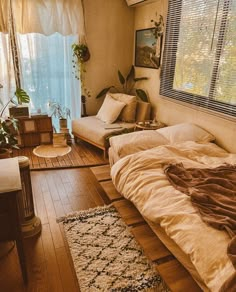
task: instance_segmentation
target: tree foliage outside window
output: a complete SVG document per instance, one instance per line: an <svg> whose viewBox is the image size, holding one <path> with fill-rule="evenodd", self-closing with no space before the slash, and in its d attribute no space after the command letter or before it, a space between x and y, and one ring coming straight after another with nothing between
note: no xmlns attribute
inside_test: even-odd
<svg viewBox="0 0 236 292"><path fill-rule="evenodd" d="M236 39L235 35L236 27L236 1L230 0L201 0L197 1L193 0L179 0L175 1L171 0L169 6L165 47L161 80L161 94L169 97L230 115L236 116Z"/></svg>

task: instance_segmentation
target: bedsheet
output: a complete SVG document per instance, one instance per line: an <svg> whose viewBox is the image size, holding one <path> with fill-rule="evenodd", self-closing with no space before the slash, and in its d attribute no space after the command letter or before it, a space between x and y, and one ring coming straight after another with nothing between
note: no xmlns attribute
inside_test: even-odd
<svg viewBox="0 0 236 292"><path fill-rule="evenodd" d="M227 248L230 238L226 232L217 230L204 223L198 213L197 209L192 205L189 197L172 187L166 177L163 170L163 165L171 163L183 163L184 167L188 168L193 167L199 168L208 167L216 167L225 163L236 164L236 155L227 152L213 143L206 143L202 144L189 141L173 145L166 145L160 146L124 157L115 163L111 170L111 176L114 184L118 191L126 198L132 201L142 215L152 222L157 223L164 229L166 234L172 239L189 258L193 264L205 285L212 291L219 291L221 286L234 272L234 268L227 255Z"/></svg>

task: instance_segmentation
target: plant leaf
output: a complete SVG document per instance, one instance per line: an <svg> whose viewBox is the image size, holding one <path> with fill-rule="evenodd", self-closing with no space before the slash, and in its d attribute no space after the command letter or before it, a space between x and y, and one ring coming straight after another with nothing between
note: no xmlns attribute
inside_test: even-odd
<svg viewBox="0 0 236 292"><path fill-rule="evenodd" d="M127 83L129 80L130 79L134 80L135 78L134 77L135 69L134 71L134 67L132 64L130 71L127 76L126 79Z"/></svg>
<svg viewBox="0 0 236 292"><path fill-rule="evenodd" d="M100 93L96 96L96 100L97 99L103 96L113 87L115 86L111 86L106 88L105 88L100 91Z"/></svg>
<svg viewBox="0 0 236 292"><path fill-rule="evenodd" d="M125 84L125 78L124 77L118 69L118 75L120 83L123 85Z"/></svg>
<svg viewBox="0 0 236 292"><path fill-rule="evenodd" d="M136 89L136 93L137 95L142 101L147 102L148 102L148 97L145 91L141 89Z"/></svg>
<svg viewBox="0 0 236 292"><path fill-rule="evenodd" d="M19 104L25 103L29 103L30 99L29 95L22 89L21 88L17 88L15 92L15 97L16 95Z"/></svg>

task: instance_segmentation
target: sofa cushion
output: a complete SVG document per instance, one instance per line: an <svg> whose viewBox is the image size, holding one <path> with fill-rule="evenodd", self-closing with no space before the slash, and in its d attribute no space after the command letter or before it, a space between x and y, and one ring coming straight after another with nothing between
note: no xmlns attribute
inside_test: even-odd
<svg viewBox="0 0 236 292"><path fill-rule="evenodd" d="M122 110L119 117L119 120L126 122L134 122L135 120L136 110L137 100L136 96L133 96L122 93L110 93L110 96L117 100L125 103L126 105Z"/></svg>
<svg viewBox="0 0 236 292"><path fill-rule="evenodd" d="M137 101L136 116L136 122L144 121L146 120L150 120L151 104L147 102L139 101Z"/></svg>
<svg viewBox="0 0 236 292"><path fill-rule="evenodd" d="M135 127L135 123L127 123L119 122L120 127L122 128L114 129L105 129L107 128L107 124L99 119L95 116L88 116L90 117L85 117L78 119L72 120L72 133L79 136L84 139L92 142L97 145L101 147L106 147L108 146L108 142L106 139L107 136L116 133L122 132L122 130L126 128L130 129Z"/></svg>
<svg viewBox="0 0 236 292"><path fill-rule="evenodd" d="M107 94L100 109L97 114L97 118L98 118L102 121L109 124L112 123L117 120L118 116L120 115L121 111L126 105L126 103L115 99L113 98L108 94Z"/></svg>

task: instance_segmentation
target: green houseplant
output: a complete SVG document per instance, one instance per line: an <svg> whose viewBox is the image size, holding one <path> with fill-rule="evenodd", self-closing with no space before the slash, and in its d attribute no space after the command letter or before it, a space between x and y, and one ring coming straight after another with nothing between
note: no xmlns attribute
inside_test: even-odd
<svg viewBox="0 0 236 292"><path fill-rule="evenodd" d="M118 72L118 77L121 87L119 88L117 88L114 86L113 85L102 89L96 97L97 98L103 97L104 95L112 89L116 92L122 92L126 94L134 94L143 101L146 102L148 102L148 98L147 94L143 89L137 88L135 87L137 82L149 79L146 77L135 77L135 70L133 64L127 76L123 76L119 69Z"/></svg>
<svg viewBox="0 0 236 292"><path fill-rule="evenodd" d="M27 103L30 101L30 97L28 95L23 89L19 88L17 88L13 97L9 99L6 103L2 105L2 108L0 112L0 158L5 158L10 156L10 150L14 148L18 150L18 145L17 147L18 142L16 136L17 136L18 128L18 120L12 117L3 117L4 112L10 103L12 103L16 106L23 103ZM0 88L4 87L0 83Z"/></svg>
<svg viewBox="0 0 236 292"><path fill-rule="evenodd" d="M55 117L59 119L60 127L61 128L67 128L67 119L70 118L70 109L66 107L63 107L59 102L53 101L49 101L49 107L51 112L50 114Z"/></svg>
<svg viewBox="0 0 236 292"><path fill-rule="evenodd" d="M12 118L7 120L1 117L0 118L0 158L3 158L10 157L10 152L12 148L18 149L18 145L17 147L18 141L16 137L16 136L18 129L18 124L16 119Z"/></svg>

